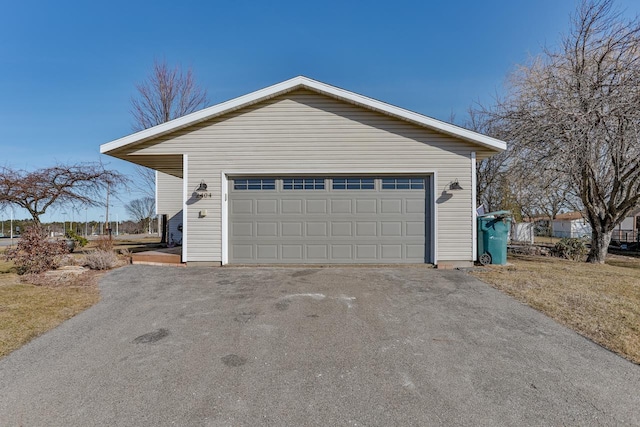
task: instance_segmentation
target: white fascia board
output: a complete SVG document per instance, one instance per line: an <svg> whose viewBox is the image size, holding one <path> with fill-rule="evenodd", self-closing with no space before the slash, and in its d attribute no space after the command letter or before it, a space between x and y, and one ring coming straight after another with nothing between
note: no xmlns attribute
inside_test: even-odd
<svg viewBox="0 0 640 427"><path fill-rule="evenodd" d="M285 81L204 109L102 145L100 149L101 155L130 144L142 142L197 123L279 95L298 88L306 88L366 107L389 115L394 116L455 137L495 150L502 151L506 149L506 143L502 141L398 107L302 76L298 76Z"/></svg>

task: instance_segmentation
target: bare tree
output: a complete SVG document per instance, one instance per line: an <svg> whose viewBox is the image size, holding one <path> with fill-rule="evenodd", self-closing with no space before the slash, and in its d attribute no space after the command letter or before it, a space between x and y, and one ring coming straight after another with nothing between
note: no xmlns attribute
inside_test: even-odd
<svg viewBox="0 0 640 427"><path fill-rule="evenodd" d="M131 113L134 119L133 130L137 132L169 121L204 108L208 102L207 90L197 84L193 71L189 68L184 73L180 66L170 67L165 60L154 62L152 71L146 80L136 85L137 95L131 99ZM147 197L155 197L155 172L149 168L138 166L136 170L136 181L135 186Z"/></svg>
<svg viewBox="0 0 640 427"><path fill-rule="evenodd" d="M509 168L512 151L509 146L508 149L502 152L479 161L476 168L477 186L476 202L478 206L484 206L487 211L493 211L501 209L505 207L508 196L509 176ZM499 123L499 121L485 108L480 105L478 109L470 108L468 112L469 116L469 120L464 126L474 131L500 139L505 139Z"/></svg>
<svg viewBox="0 0 640 427"><path fill-rule="evenodd" d="M193 72L190 68L184 73L180 66L170 67L164 59L162 62L154 61L152 72L146 80L136 85L137 93L131 100L131 113L134 119L133 130L140 131L172 120L206 107L209 101L206 89L197 84ZM145 197L156 198L156 175L154 170L138 165L135 169L134 187ZM165 242L166 232L162 232L162 241ZM166 223L162 226L166 231Z"/></svg>
<svg viewBox="0 0 640 427"><path fill-rule="evenodd" d="M67 165L62 164L29 172L0 166L0 204L13 205L23 208L29 212L37 226L40 222L40 218L51 206L94 206L101 205L102 194L107 185L115 187L126 183L126 178L118 172L105 169L101 163L79 163Z"/></svg>
<svg viewBox="0 0 640 427"><path fill-rule="evenodd" d="M134 121L133 129L137 131L152 127L180 117L205 107L208 101L207 91L196 83L193 72L190 68L184 73L179 66L172 68L165 61L159 62L155 60L151 75L143 82L136 85L137 97L132 98L131 102Z"/></svg>
<svg viewBox="0 0 640 427"><path fill-rule="evenodd" d="M148 197L155 198L156 187L156 174L155 170L140 165L136 165L134 169L133 180L133 185L143 197Z"/></svg>
<svg viewBox="0 0 640 427"><path fill-rule="evenodd" d="M625 21L613 8L613 0L584 0L572 20L570 32L564 37L560 48L555 51L548 50L528 66L523 66L512 75L509 95L499 106L498 116L506 126L506 130L521 159L525 159L541 174L549 174L561 180L571 192L578 196L583 206L583 211L592 228L592 244L587 262L604 263L613 230L640 202L640 20Z"/></svg>
<svg viewBox="0 0 640 427"><path fill-rule="evenodd" d="M142 223L144 228L146 228L150 231L151 220L155 213L155 199L150 197L144 197L139 199L134 199L125 205L125 209L133 221Z"/></svg>

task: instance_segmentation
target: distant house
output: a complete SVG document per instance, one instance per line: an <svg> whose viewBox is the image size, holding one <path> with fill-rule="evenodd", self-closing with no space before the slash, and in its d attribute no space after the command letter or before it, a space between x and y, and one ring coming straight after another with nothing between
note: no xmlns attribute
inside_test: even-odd
<svg viewBox="0 0 640 427"><path fill-rule="evenodd" d="M569 238L578 238L591 236L592 230L591 226L583 216L581 212L570 212L566 213L558 214L552 222L552 234L554 237Z"/></svg>
<svg viewBox="0 0 640 427"><path fill-rule="evenodd" d="M612 240L616 241L627 242L637 241L639 237L640 229L640 208L634 211L618 225L614 231L612 236Z"/></svg>

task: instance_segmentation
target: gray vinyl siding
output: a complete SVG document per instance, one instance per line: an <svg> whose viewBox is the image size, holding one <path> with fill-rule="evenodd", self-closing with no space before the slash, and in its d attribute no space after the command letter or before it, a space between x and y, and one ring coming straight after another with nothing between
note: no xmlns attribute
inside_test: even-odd
<svg viewBox="0 0 640 427"><path fill-rule="evenodd" d="M167 215L169 225L168 230L168 242L182 242L182 232L177 229L182 223L183 219L182 214L183 204L182 200L183 196L183 179L157 171L157 213L161 215Z"/></svg>
<svg viewBox="0 0 640 427"><path fill-rule="evenodd" d="M392 117L306 90L298 90L175 132L137 146L133 152L138 155L188 154L188 187L191 192L204 178L213 198L188 201L188 261L220 261L222 248L221 227L221 172L280 174L292 171L318 172L324 176L347 171L378 174L420 170L437 172L434 192L437 227L437 261L472 261L472 183L471 151L479 151L477 146ZM445 193L449 183L457 178L463 190ZM207 216L198 217L201 210L207 210Z"/></svg>

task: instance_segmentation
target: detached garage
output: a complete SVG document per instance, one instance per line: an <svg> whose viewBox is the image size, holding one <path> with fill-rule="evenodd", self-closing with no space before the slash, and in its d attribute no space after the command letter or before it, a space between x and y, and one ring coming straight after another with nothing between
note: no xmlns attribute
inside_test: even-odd
<svg viewBox="0 0 640 427"><path fill-rule="evenodd" d="M188 264L262 264L429 263L451 266L468 266L476 259L475 240L475 166L477 161L506 149L504 142L304 77L292 79L100 146L102 153L155 169L157 173L157 211L168 216L170 239L182 243L182 260Z"/></svg>

